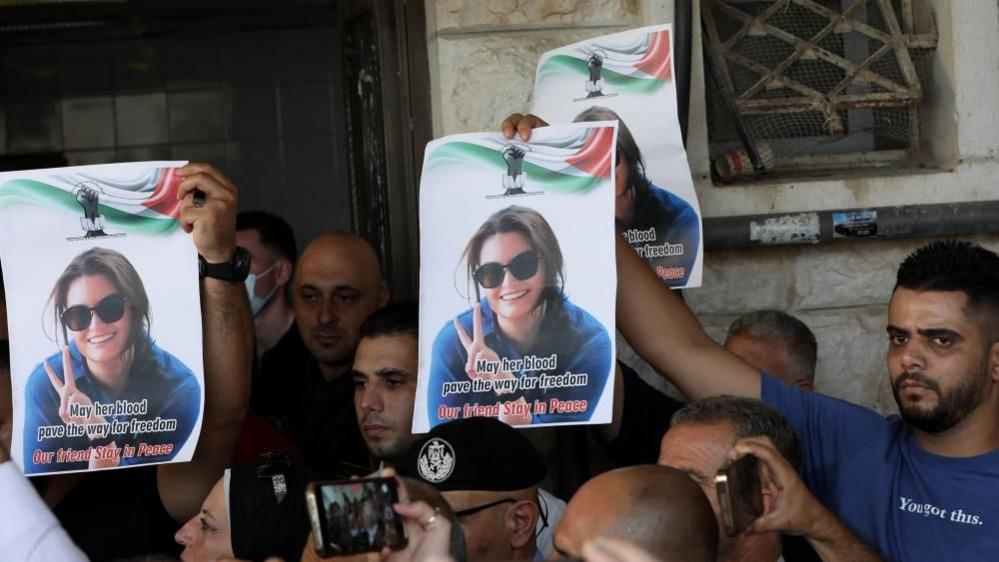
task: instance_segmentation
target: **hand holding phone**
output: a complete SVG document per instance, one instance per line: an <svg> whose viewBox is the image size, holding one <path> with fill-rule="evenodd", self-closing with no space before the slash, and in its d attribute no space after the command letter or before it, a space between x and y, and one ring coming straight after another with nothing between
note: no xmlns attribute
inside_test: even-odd
<svg viewBox="0 0 999 562"><path fill-rule="evenodd" d="M306 502L312 527L316 552L322 557L343 556L371 552L380 552L384 549L397 550L407 547L407 538L402 519L392 508L400 501L396 478L369 478L356 480L312 482L306 488Z"/></svg>
<svg viewBox="0 0 999 562"><path fill-rule="evenodd" d="M720 469L716 475L715 482L720 507L722 523L727 536L734 536L743 531L762 515L764 510L760 472L758 459L753 454L747 454L737 460L731 461Z"/></svg>
<svg viewBox="0 0 999 562"><path fill-rule="evenodd" d="M759 436L739 439L730 454L731 458L753 456L758 459L762 475L762 491L770 497L766 513L752 523L752 531L757 532L778 532L798 536L809 536L821 534L821 530L836 517L814 497L801 479L795 468L782 455L768 438Z"/></svg>

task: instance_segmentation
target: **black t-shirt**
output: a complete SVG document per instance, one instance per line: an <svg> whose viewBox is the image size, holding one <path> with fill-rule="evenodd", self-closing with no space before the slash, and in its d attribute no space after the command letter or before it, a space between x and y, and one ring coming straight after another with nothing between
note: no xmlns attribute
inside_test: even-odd
<svg viewBox="0 0 999 562"><path fill-rule="evenodd" d="M684 403L670 397L643 381L633 369L618 361L624 384L623 409L620 431L616 439L604 446L608 456L614 464L620 467L642 464L654 464L658 461L660 445L663 436L669 427L672 416L678 410L683 407Z"/></svg>
<svg viewBox="0 0 999 562"><path fill-rule="evenodd" d="M86 474L53 510L62 525L75 543L95 562L153 554L178 556L183 548L174 541L174 535L182 525L170 517L163 505L158 492L156 466L148 466Z"/></svg>
<svg viewBox="0 0 999 562"><path fill-rule="evenodd" d="M300 378L312 361L297 328L294 322L273 348L263 354L253 370L250 409L268 419L281 431L288 432L290 417L295 408L297 385L293 383Z"/></svg>
<svg viewBox="0 0 999 562"><path fill-rule="evenodd" d="M344 463L367 468L370 464L370 458L357 423L353 400L354 388L352 379L347 373L333 381L326 381L319 368L305 346L297 327L294 323L277 345L262 356L259 367L254 371L251 398L251 409L268 419L297 445L304 455L305 464L325 478L332 478L360 472L346 468Z"/></svg>
<svg viewBox="0 0 999 562"><path fill-rule="evenodd" d="M348 464L357 467L370 467L370 458L358 426L353 402L354 386L351 375L345 374L330 383L324 379L317 365L306 370L303 392L300 397L299 407L291 418L291 430L289 435L303 452L306 465L326 478L335 478L358 474L359 470L347 468Z"/></svg>

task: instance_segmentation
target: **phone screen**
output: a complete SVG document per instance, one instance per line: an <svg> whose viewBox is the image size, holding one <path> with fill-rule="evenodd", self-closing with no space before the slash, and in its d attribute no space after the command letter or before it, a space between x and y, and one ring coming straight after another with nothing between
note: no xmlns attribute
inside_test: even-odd
<svg viewBox="0 0 999 562"><path fill-rule="evenodd" d="M743 531L764 512L758 459L752 455L747 455L725 466L716 474L715 482L725 531L728 536L733 536Z"/></svg>
<svg viewBox="0 0 999 562"><path fill-rule="evenodd" d="M380 551L387 546L394 550L405 548L407 541L402 520L391 507L398 502L398 492L395 478L374 478L361 480L314 482L307 487L307 506L312 524L316 550L321 556L341 556Z"/></svg>

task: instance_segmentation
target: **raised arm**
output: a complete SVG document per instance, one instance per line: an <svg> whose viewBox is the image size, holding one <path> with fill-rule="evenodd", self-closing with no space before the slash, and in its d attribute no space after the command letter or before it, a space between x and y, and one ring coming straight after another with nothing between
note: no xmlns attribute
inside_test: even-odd
<svg viewBox="0 0 999 562"><path fill-rule="evenodd" d="M755 455L762 464L762 484L769 501L764 500L769 506L764 514L753 523L750 531L759 533L778 532L805 538L824 562L882 562L883 558L869 547L813 496L789 462L781 456L767 437L751 437L738 440L729 456L734 460L750 454Z"/></svg>
<svg viewBox="0 0 999 562"><path fill-rule="evenodd" d="M617 327L634 350L658 372L667 377L688 399L695 400L715 395L726 394L759 398L761 384L759 371L731 353L707 335L697 319L682 300L662 283L650 268L627 243L621 235L616 241L618 282L617 301Z"/></svg>
<svg viewBox="0 0 999 562"><path fill-rule="evenodd" d="M758 398L760 394L760 373L712 340L704 331L696 318L681 300L657 278L650 268L627 243L622 236L617 236L618 297L617 302L617 327L637 353L655 369L681 390L684 395L693 400L714 395L727 394ZM532 129L548 125L536 115L514 113L502 122L500 128L506 138L511 139L516 135L525 140L530 139ZM617 433L611 427L610 434Z"/></svg>
<svg viewBox="0 0 999 562"><path fill-rule="evenodd" d="M158 469L158 489L164 507L176 521L185 521L195 515L214 484L218 481L229 462L248 406L253 347L253 325L244 284L205 277L201 281L201 297L205 386L205 406L200 438L191 462L160 465ZM179 171L183 178L178 194L182 201L180 216L182 228L191 233L199 253L210 263L227 262L233 258L236 246L235 239L236 189L228 179L212 166L193 162Z"/></svg>

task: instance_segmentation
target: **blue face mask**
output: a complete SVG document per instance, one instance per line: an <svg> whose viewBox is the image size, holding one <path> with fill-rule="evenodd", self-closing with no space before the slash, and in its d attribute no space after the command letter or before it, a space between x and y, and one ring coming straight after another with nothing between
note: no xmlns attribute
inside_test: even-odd
<svg viewBox="0 0 999 562"><path fill-rule="evenodd" d="M277 285L264 297L258 297L255 292L255 287L257 280L270 274L279 263L276 263L260 274L256 275L251 272L244 281L248 295L252 313L255 316L262 310L269 300L278 289Z"/></svg>

